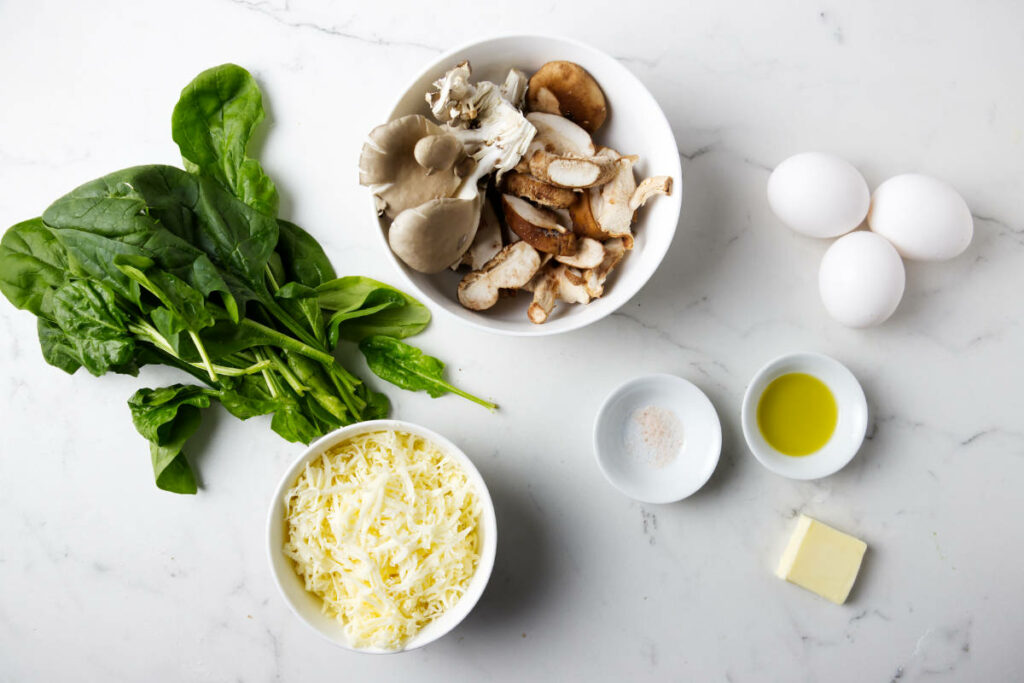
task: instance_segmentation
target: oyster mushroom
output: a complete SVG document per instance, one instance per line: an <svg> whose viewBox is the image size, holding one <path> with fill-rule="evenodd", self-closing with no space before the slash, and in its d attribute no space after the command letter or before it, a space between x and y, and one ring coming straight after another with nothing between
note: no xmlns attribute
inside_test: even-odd
<svg viewBox="0 0 1024 683"><path fill-rule="evenodd" d="M537 207L522 199L505 193L502 197L502 208L508 227L524 241L539 251L557 255L571 255L577 251L577 238L573 232L559 223L557 214L550 210Z"/></svg>
<svg viewBox="0 0 1024 683"><path fill-rule="evenodd" d="M546 207L560 209L569 207L575 199L575 193L571 190L564 188L560 188L542 181L527 174L516 172L511 172L503 178L503 186L505 191L516 196L524 198Z"/></svg>
<svg viewBox="0 0 1024 683"><path fill-rule="evenodd" d="M480 221L475 235L472 244L459 261L450 266L454 270L465 264L472 270L479 270L501 250L503 245L502 228L491 202L484 200Z"/></svg>
<svg viewBox="0 0 1024 683"><path fill-rule="evenodd" d="M458 286L458 299L463 306L472 310L484 310L496 305L502 289L518 289L531 280L541 266L542 260L540 253L523 240L504 248L481 268L465 275Z"/></svg>
<svg viewBox="0 0 1024 683"><path fill-rule="evenodd" d="M430 174L436 171L448 171L463 154L462 145L455 136L445 133L434 135L429 135L418 140L414 148L414 157L418 164Z"/></svg>
<svg viewBox="0 0 1024 683"><path fill-rule="evenodd" d="M431 200L402 212L392 222L388 235L389 244L394 253L413 270L429 274L440 272L461 258L473 242L480 218L482 195L478 192L472 199L446 197Z"/></svg>
<svg viewBox="0 0 1024 683"><path fill-rule="evenodd" d="M452 196L463 182L454 169L455 156L446 169L429 169L418 163L415 151L419 142L427 137L449 138L443 129L421 115L409 115L374 128L363 146L359 162L359 183L370 188L376 199L379 212L392 219L405 210L431 200ZM460 145L457 156L462 154Z"/></svg>
<svg viewBox="0 0 1024 683"><path fill-rule="evenodd" d="M607 117L607 104L602 90L590 74L579 65L568 61L553 61L545 64L530 78L527 96L527 104L531 110L558 114L578 124L591 133L601 127Z"/></svg>

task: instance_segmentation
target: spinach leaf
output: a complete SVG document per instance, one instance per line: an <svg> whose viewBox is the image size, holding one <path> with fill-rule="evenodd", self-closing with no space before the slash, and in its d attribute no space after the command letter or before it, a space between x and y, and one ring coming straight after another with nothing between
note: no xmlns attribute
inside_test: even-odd
<svg viewBox="0 0 1024 683"><path fill-rule="evenodd" d="M255 299L266 298L267 292L264 277L268 262L277 244L279 232L276 220L255 210L234 197L209 178L199 177L200 194L195 208L198 219L196 243L215 263L245 285Z"/></svg>
<svg viewBox="0 0 1024 683"><path fill-rule="evenodd" d="M155 480L158 487L174 493L193 494L197 491L196 481L191 467L182 450L184 443L197 430L200 420L200 410L209 407L211 391L197 386L176 384L171 386L155 389L141 388L128 401L134 425L139 433L149 441Z"/></svg>
<svg viewBox="0 0 1024 683"><path fill-rule="evenodd" d="M119 307L112 291L101 284L82 280L70 280L56 289L53 298L54 321L64 336L59 341L51 339L56 348L51 348L51 353L64 365L68 365L67 358L71 358L93 374L99 376L110 370L130 363L135 350L135 341L127 329L128 317Z"/></svg>
<svg viewBox="0 0 1024 683"><path fill-rule="evenodd" d="M337 277L334 269L320 244L307 232L295 224L279 219L279 239L277 245L277 252L280 256L286 279L314 288Z"/></svg>
<svg viewBox="0 0 1024 683"><path fill-rule="evenodd" d="M76 245L78 258L76 262L81 275L99 278L112 277L124 287L126 280L113 269L107 255L142 256L150 258L162 269L186 281L206 296L218 292L227 311L237 321L238 309L231 290L206 253L195 244L199 227L195 209L199 196L199 185L191 175L170 166L151 165L133 167L112 173L78 187L53 203L43 214L43 221L51 227L65 245Z"/></svg>
<svg viewBox="0 0 1024 683"><path fill-rule="evenodd" d="M187 169L214 178L250 207L268 216L277 216L278 198L275 186L256 160L247 156L246 149L256 127L264 117L261 92L249 72L235 64L225 64L204 71L184 88L172 114L172 137L179 147Z"/></svg>
<svg viewBox="0 0 1024 683"><path fill-rule="evenodd" d="M417 334L427 326L431 318L429 309L414 298L390 286L370 278L355 276L349 276L332 280L317 287L321 307L334 312L329 326L340 325L339 330L332 330L331 336L358 342L365 337L373 335L384 335L400 339ZM345 316L361 309L377 307L382 307L364 316ZM384 306L389 300L395 303ZM400 299L403 305L396 305Z"/></svg>
<svg viewBox="0 0 1024 683"><path fill-rule="evenodd" d="M319 304L316 290L311 287L295 282L289 282L275 292L274 297L281 301L283 307L298 318L305 320L317 341L323 345L326 341L324 330L324 323L322 311ZM331 343L330 348L336 346L336 340Z"/></svg>
<svg viewBox="0 0 1024 683"><path fill-rule="evenodd" d="M37 322L37 332L44 360L49 364L63 370L69 374L74 374L82 365L78 351L57 324L43 317L38 317Z"/></svg>
<svg viewBox="0 0 1024 683"><path fill-rule="evenodd" d="M369 367L375 374L400 388L413 391L422 390L435 398L447 393L454 393L494 411L497 405L463 391L445 381L442 376L445 364L438 359L425 354L419 349L394 338L380 335L365 337L359 344L359 348L365 357Z"/></svg>
<svg viewBox="0 0 1024 683"><path fill-rule="evenodd" d="M40 218L35 218L17 224L8 229L0 240L0 291L17 307L43 317L52 317L51 303L53 292L65 280L67 268L67 257L64 249Z"/></svg>

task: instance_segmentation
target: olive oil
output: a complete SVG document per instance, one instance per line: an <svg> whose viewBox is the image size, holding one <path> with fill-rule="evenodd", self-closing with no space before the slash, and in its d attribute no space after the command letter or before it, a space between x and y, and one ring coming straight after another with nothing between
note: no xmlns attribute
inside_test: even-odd
<svg viewBox="0 0 1024 683"><path fill-rule="evenodd" d="M766 388L760 397L757 409L757 422L762 435L769 444L779 452L789 456L806 456L818 451L830 440L837 423L838 411L835 399L827 385L814 376L804 373L789 373L774 379Z"/></svg>

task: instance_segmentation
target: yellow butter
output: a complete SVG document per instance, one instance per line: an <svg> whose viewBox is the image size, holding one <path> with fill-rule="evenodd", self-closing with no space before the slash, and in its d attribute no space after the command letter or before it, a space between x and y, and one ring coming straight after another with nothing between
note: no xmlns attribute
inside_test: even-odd
<svg viewBox="0 0 1024 683"><path fill-rule="evenodd" d="M813 592L837 604L844 604L855 581L867 546L865 542L802 514L780 561L776 573L779 577Z"/></svg>

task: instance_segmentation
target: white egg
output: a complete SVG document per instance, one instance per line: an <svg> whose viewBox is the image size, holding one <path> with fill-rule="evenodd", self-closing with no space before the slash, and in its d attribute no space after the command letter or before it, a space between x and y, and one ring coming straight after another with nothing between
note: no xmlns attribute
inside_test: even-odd
<svg viewBox="0 0 1024 683"><path fill-rule="evenodd" d="M819 273L819 288L822 301L827 311L835 320L849 327L866 327L883 323L895 311L903 295L905 284L905 273L902 261L896 250L886 239L872 232L859 231L842 237L832 244L823 257Z"/></svg>
<svg viewBox="0 0 1024 683"><path fill-rule="evenodd" d="M857 228L864 219L870 206L870 194L866 181L856 168L842 158L831 154L809 152L795 155L780 163L768 178L767 197L772 210L781 221L796 232L816 238L829 238L838 236Z"/></svg>
<svg viewBox="0 0 1024 683"><path fill-rule="evenodd" d="M870 229L888 239L903 257L916 260L937 261L950 259L962 253L971 242L973 235L973 219L965 200L948 183L922 174L905 174L891 178L883 183L875 190L868 219Z"/></svg>

